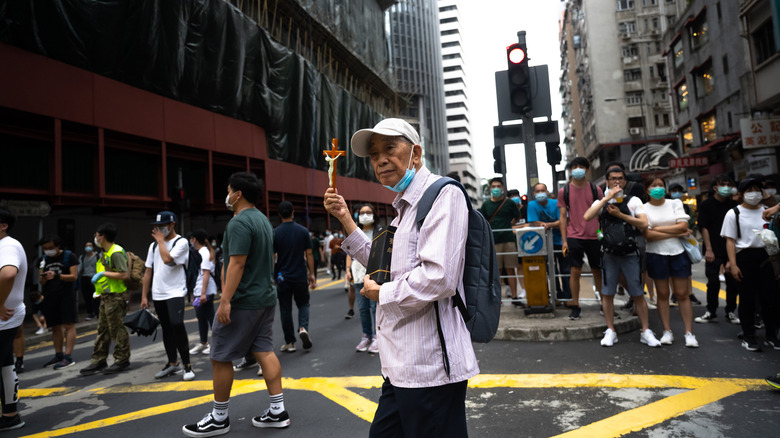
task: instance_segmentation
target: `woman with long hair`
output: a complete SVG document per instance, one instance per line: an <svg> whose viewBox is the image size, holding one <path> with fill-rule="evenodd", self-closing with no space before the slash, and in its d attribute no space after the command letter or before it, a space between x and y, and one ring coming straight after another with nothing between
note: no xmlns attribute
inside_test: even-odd
<svg viewBox="0 0 780 438"><path fill-rule="evenodd" d="M654 280L657 296L657 308L664 330L660 342L665 345L671 345L674 339L670 324L670 287L679 304L679 310L685 326L685 345L692 348L699 347L698 341L692 331L693 318L692 305L689 295L688 284L691 273L691 263L680 241L680 237L687 237L690 233L687 222L689 217L684 211L681 200L666 199L666 184L662 178L652 178L647 185L646 190L650 200L644 206L649 226L644 232L646 240L646 266L649 277Z"/></svg>
<svg viewBox="0 0 780 438"><path fill-rule="evenodd" d="M205 230L199 229L193 232L190 241L202 258L200 275L198 277L193 293L195 298L193 302L197 316L200 339L200 343L190 350L190 354L210 354L210 346L208 342L208 331L213 321L215 315L214 304L214 297L217 291L215 269L216 255L214 250L208 242L208 236Z"/></svg>
<svg viewBox="0 0 780 438"><path fill-rule="evenodd" d="M356 347L356 351L361 352L378 353L378 343L376 337L375 323L376 307L376 302L367 298L360 293L363 287L363 279L366 274L366 268L349 256L347 256L346 263L346 274L349 281L354 283L355 295L357 300L363 334L360 342ZM378 217L373 206L369 204L364 204L357 209L358 213L358 222L363 232L367 235L369 239L373 239L378 228L375 223Z"/></svg>

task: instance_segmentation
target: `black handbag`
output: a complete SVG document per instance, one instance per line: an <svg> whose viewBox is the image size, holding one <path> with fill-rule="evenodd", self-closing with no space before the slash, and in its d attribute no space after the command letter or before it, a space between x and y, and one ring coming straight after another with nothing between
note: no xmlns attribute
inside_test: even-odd
<svg viewBox="0 0 780 438"><path fill-rule="evenodd" d="M160 323L159 319L152 312L147 309L143 309L126 316L124 319L124 325L128 327L133 335L136 333L140 336L149 336L155 333L155 340L156 338L156 330Z"/></svg>

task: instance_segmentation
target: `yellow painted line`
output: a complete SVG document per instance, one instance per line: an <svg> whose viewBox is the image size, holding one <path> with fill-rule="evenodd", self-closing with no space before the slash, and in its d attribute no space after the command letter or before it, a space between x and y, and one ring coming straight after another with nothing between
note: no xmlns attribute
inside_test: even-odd
<svg viewBox="0 0 780 438"><path fill-rule="evenodd" d="M284 386L289 389L301 389L318 392L325 397L343 407L353 414L368 422L372 422L377 408L378 404L367 399L326 378L305 378L295 381L289 382Z"/></svg>
<svg viewBox="0 0 780 438"><path fill-rule="evenodd" d="M481 374L469 380L469 386L473 388L492 388L499 387L522 388L540 388L589 387L598 388L602 387L623 388L657 388L661 389L672 388L696 389L716 383L737 385L746 390L754 390L763 389L766 383L761 379L699 378L695 377L668 375L634 375L612 374L539 374L497 375Z"/></svg>
<svg viewBox="0 0 780 438"><path fill-rule="evenodd" d="M558 435L555 438L594 437L619 437L626 434L639 431L698 408L743 391L743 387L727 383L716 383L669 397L587 425L566 433Z"/></svg>
<svg viewBox="0 0 780 438"><path fill-rule="evenodd" d="M24 352L29 352L38 349L53 346L53 341L48 341L40 343L27 347ZM76 339L78 339L98 333L96 329L85 333L77 334Z"/></svg>
<svg viewBox="0 0 780 438"><path fill-rule="evenodd" d="M322 285L318 285L314 290L317 290L324 289L337 284L340 283L344 284L344 279L340 279L338 280L334 280L326 284Z"/></svg>
<svg viewBox="0 0 780 438"><path fill-rule="evenodd" d="M36 397L41 397L57 395L63 395L74 392L78 391L78 389L70 387L55 387L51 388L31 388L27 389L23 388L19 389L19 398Z"/></svg>
<svg viewBox="0 0 780 438"><path fill-rule="evenodd" d="M706 293L707 288L706 283L704 283L697 281L693 280L692 285L697 289L701 291ZM720 288L719 293L719 298L725 300L726 300L726 291ZM737 302L739 301L739 297L737 297Z"/></svg>

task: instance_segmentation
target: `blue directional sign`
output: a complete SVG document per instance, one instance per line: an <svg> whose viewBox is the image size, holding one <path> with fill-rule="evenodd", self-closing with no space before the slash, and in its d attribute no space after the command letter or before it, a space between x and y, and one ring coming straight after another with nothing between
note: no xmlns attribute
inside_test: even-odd
<svg viewBox="0 0 780 438"><path fill-rule="evenodd" d="M530 254L536 254L543 248L544 244L544 240L541 234L537 232L533 231L528 231L522 235L520 241L521 247L521 251Z"/></svg>

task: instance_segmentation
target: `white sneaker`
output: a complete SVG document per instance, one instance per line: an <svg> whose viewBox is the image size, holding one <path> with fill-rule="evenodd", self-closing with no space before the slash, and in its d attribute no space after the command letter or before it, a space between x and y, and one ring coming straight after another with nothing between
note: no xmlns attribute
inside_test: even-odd
<svg viewBox="0 0 780 438"><path fill-rule="evenodd" d="M45 334L46 333L46 329L44 327L40 327L35 333L37 335Z"/></svg>
<svg viewBox="0 0 780 438"><path fill-rule="evenodd" d="M661 342L656 338L654 334L650 329L647 329L640 334L640 342L646 344L650 347L661 347Z"/></svg>
<svg viewBox="0 0 780 438"><path fill-rule="evenodd" d="M664 345L672 345L674 338L673 333L670 331L664 331L662 336L660 340L660 343Z"/></svg>
<svg viewBox="0 0 780 438"><path fill-rule="evenodd" d="M725 282L726 280L724 274L719 274L719 282Z"/></svg>
<svg viewBox="0 0 780 438"><path fill-rule="evenodd" d="M695 323L702 323L717 322L717 315L713 314L708 311L706 311L703 315L694 319Z"/></svg>
<svg viewBox="0 0 780 438"><path fill-rule="evenodd" d="M368 348L368 353L374 354L378 354L379 353L378 344L378 338L374 337L371 342Z"/></svg>
<svg viewBox="0 0 780 438"><path fill-rule="evenodd" d="M209 347L209 343L204 344L198 343L196 346L189 350L189 353L193 355L198 354L202 352Z"/></svg>
<svg viewBox="0 0 780 438"><path fill-rule="evenodd" d="M183 380L186 381L190 381L194 380L195 376L195 374L192 369L190 365L186 365L184 371L183 376Z"/></svg>
<svg viewBox="0 0 780 438"><path fill-rule="evenodd" d="M202 353L204 355L210 355L210 344L207 344L206 348L202 350L201 354Z"/></svg>
<svg viewBox="0 0 780 438"><path fill-rule="evenodd" d="M685 339L685 346L691 348L698 348L699 344L694 334L688 332L684 335Z"/></svg>
<svg viewBox="0 0 780 438"><path fill-rule="evenodd" d="M366 352L368 349L369 345L371 341L369 340L367 336L363 335L363 336L360 342L356 347L356 351L359 352Z"/></svg>
<svg viewBox="0 0 780 438"><path fill-rule="evenodd" d="M258 362L257 366L258 366L257 376L262 376L263 374L262 368Z"/></svg>
<svg viewBox="0 0 780 438"><path fill-rule="evenodd" d="M614 343L618 343L618 339L616 334L613 330L608 328L604 333L604 337L601 341L601 345L606 347L610 347L614 345Z"/></svg>
<svg viewBox="0 0 780 438"><path fill-rule="evenodd" d="M526 290L521 288L518 294L518 297L522 299L526 298Z"/></svg>
<svg viewBox="0 0 780 438"><path fill-rule="evenodd" d="M742 322L740 320L733 312L729 312L726 316L727 319L730 323L738 325Z"/></svg>

